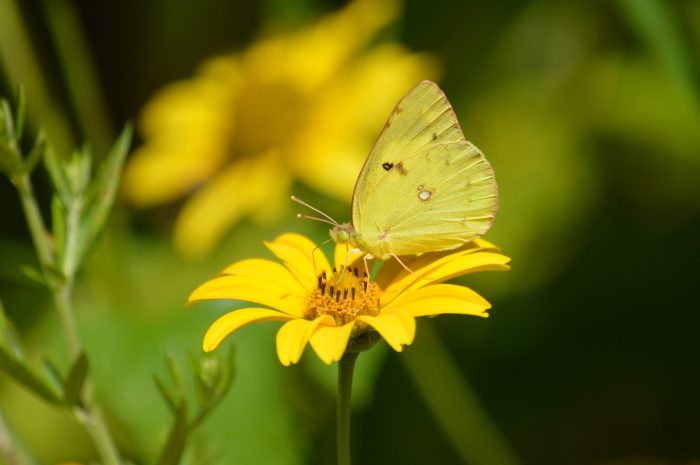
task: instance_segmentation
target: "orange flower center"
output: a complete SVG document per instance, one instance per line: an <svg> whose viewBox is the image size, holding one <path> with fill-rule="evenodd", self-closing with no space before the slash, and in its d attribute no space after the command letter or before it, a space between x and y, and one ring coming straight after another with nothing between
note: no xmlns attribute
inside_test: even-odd
<svg viewBox="0 0 700 465"><path fill-rule="evenodd" d="M333 317L337 325L341 326L352 321L358 316L362 315L369 316L377 316L379 312L381 290L376 283L370 281L366 271L362 273L361 278L357 267L350 267L346 269L342 265L338 271L334 266L332 276L328 277L325 270L320 273L317 278L317 285L306 296L306 317L311 320L324 315L329 315Z"/></svg>

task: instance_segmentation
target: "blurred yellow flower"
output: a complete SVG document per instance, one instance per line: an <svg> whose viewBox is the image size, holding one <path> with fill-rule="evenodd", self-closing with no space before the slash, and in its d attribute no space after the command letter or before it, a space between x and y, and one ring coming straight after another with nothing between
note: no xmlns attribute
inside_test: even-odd
<svg viewBox="0 0 700 465"><path fill-rule="evenodd" d="M327 16L309 28L260 40L241 54L219 57L205 62L195 78L174 83L160 91L146 106L139 122L145 142L135 153L125 169L123 192L131 202L142 207L159 205L190 194L176 221L174 239L177 248L188 256L201 256L211 250L227 230L246 215L263 224L281 216L288 203L288 190L294 179L340 199L349 200L354 181L371 146L393 105L415 82L436 77L437 67L435 60L424 54L411 53L395 42L367 47L379 30L397 17L398 5L395 0L355 0L338 12Z"/></svg>
<svg viewBox="0 0 700 465"><path fill-rule="evenodd" d="M344 269L347 251L346 246L338 245L335 250L335 267L331 268L325 256L319 252L311 256L316 245L306 237L296 234L283 234L266 246L287 266L263 259L250 259L237 262L198 288L190 296L186 306L213 299L237 299L268 306L274 309L246 308L233 311L219 318L207 331L203 344L204 351L212 351L230 334L244 326L263 321L285 321L276 336L278 358L285 366L298 362L308 341L322 361L328 364L341 359L351 339L361 346L373 329L383 337L392 348L398 351L413 341L416 327L415 317L451 313L486 317L490 304L471 289L462 286L440 283L454 277L479 271L508 269L509 258L500 254L500 250L485 240L477 239L456 250L428 253L406 261L406 265L423 279L407 271L394 260L385 261L374 282L367 277L360 255L350 254L355 259Z"/></svg>

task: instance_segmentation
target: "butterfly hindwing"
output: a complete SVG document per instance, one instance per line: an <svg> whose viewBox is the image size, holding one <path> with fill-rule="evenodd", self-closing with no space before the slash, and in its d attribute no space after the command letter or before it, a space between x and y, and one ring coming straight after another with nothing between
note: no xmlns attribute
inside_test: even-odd
<svg viewBox="0 0 700 465"><path fill-rule="evenodd" d="M361 235L358 239L363 249L378 257L390 254L404 255L455 248L485 233L492 224L498 204L497 188L491 167L479 150L468 142L451 142L432 145L411 154L405 154L393 167L381 174L369 195L363 213L367 219L357 230Z"/></svg>

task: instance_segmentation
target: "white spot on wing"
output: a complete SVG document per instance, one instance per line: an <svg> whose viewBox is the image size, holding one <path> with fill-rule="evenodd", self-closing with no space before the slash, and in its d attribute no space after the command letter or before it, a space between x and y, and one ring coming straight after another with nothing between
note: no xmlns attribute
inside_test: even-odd
<svg viewBox="0 0 700 465"><path fill-rule="evenodd" d="M432 192L428 190L421 191L418 195L421 200L426 201L432 196Z"/></svg>

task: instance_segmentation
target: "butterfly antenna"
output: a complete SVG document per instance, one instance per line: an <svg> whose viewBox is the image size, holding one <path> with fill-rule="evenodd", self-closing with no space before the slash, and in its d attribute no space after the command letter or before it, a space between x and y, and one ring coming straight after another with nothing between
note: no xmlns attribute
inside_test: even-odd
<svg viewBox="0 0 700 465"><path fill-rule="evenodd" d="M319 213L327 218L331 221L333 225L338 225L338 223L328 215L321 211L315 208L298 198L292 195L291 199L296 202L301 204ZM298 217L303 218L315 219L316 220L328 222L326 221L321 219L309 217L307 216L297 215Z"/></svg>
<svg viewBox="0 0 700 465"><path fill-rule="evenodd" d="M316 273L315 262L315 251L332 240L333 239L329 239L316 246L312 251L312 261L314 270L314 274ZM311 218L314 219L316 218Z"/></svg>
<svg viewBox="0 0 700 465"><path fill-rule="evenodd" d="M323 222L325 222L332 225L337 226L337 223L333 223L327 220L313 217L307 216L308 215L297 214L298 219L299 218L303 218L315 220Z"/></svg>

